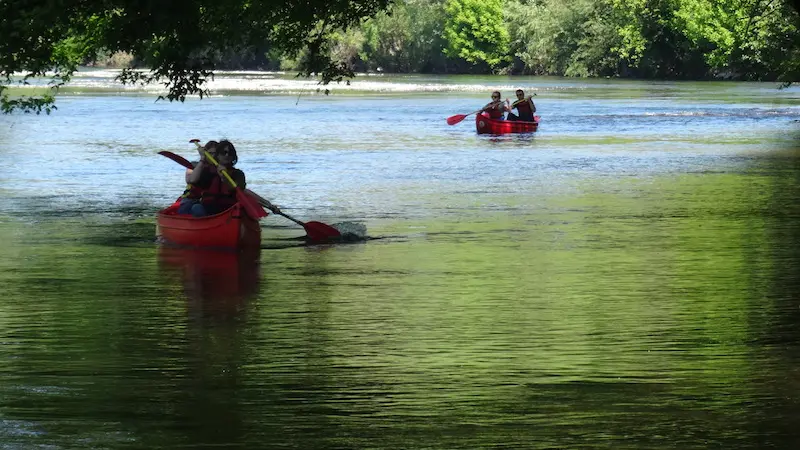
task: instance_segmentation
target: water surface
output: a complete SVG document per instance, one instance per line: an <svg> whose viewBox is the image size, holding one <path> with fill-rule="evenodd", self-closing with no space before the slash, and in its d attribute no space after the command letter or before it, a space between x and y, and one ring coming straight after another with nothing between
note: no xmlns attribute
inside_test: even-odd
<svg viewBox="0 0 800 450"><path fill-rule="evenodd" d="M723 448L793 448L800 444L800 353L797 324L800 317L800 89L757 83L669 83L485 77L364 77L325 96L315 93L316 86L277 74L229 74L216 78L212 97L179 104L155 102L155 92L120 89L102 70L77 77L52 116L0 116L0 240L0 449L57 448ZM300 227L278 216L262 220L264 239L259 252L234 255L159 246L154 239L154 213L183 191L181 167L156 153L166 149L193 159L191 140L229 138L236 144L249 186L301 220L364 223L372 240L354 244L303 246ZM509 96L518 85L533 93L543 121L536 135L478 136L471 118L449 127L444 118L480 108L497 87Z"/></svg>

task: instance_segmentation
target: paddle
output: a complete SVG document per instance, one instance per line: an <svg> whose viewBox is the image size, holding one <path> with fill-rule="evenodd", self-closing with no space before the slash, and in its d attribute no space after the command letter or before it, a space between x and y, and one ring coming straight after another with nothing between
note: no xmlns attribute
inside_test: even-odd
<svg viewBox="0 0 800 450"><path fill-rule="evenodd" d="M467 114L460 114L451 116L446 119L448 125L454 125L461 122L467 117L473 114L480 113L483 109L478 110ZM528 96L527 100L538 94L534 93ZM498 101L497 103L502 101Z"/></svg>
<svg viewBox="0 0 800 450"><path fill-rule="evenodd" d="M269 209L274 213L282 216L302 226L305 230L309 238L314 241L324 241L341 237L341 233L336 229L329 225L315 221L303 222L290 216L279 209L271 205L269 201L248 189L244 190L260 202L260 204L263 205Z"/></svg>
<svg viewBox="0 0 800 450"><path fill-rule="evenodd" d="M169 151L161 151L157 153L169 158L187 168L192 169L194 168L193 164L189 161L181 156Z"/></svg>
<svg viewBox="0 0 800 450"><path fill-rule="evenodd" d="M249 189L243 191L257 200L259 204L270 210L274 213L282 216L302 226L305 230L310 240L315 241L323 241L341 237L341 233L336 229L329 225L317 221L303 222L296 219L284 213L279 209L273 205L267 200ZM193 164L181 156L168 151L160 151L159 154L169 158L187 168L193 168Z"/></svg>
<svg viewBox="0 0 800 450"><path fill-rule="evenodd" d="M198 139L193 139L189 141L195 143L199 148L203 149L203 154L207 161L213 165L216 166L219 172L236 192L236 199L242 206L247 214L256 220L262 217L266 217L267 213L251 198L244 193L244 192L230 176L224 168L220 168L218 163L214 157L200 145Z"/></svg>
<svg viewBox="0 0 800 450"><path fill-rule="evenodd" d="M462 121L467 117L470 115L478 113L482 111L482 109L466 114L460 114L451 116L446 119L448 125L454 125L461 122Z"/></svg>

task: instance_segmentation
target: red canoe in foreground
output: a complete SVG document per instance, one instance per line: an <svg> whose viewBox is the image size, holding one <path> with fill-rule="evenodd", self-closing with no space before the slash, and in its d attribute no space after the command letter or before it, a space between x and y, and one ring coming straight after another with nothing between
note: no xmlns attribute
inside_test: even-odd
<svg viewBox="0 0 800 450"><path fill-rule="evenodd" d="M223 212L215 215L197 218L190 215L177 214L178 202L158 212L156 233L158 237L171 243L184 246L235 249L247 247L259 247L261 240L261 230L258 221L246 215L243 208L238 204Z"/></svg>
<svg viewBox="0 0 800 450"><path fill-rule="evenodd" d="M497 134L520 133L533 132L537 131L540 118L539 116L534 116L535 121L532 122L497 120L491 119L481 113L476 116L476 126L478 134Z"/></svg>

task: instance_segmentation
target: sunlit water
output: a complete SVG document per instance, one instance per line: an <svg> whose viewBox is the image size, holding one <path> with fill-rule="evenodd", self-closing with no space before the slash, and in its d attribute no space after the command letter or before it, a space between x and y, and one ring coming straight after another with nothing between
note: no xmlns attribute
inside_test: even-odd
<svg viewBox="0 0 800 450"><path fill-rule="evenodd" d="M78 77L51 116L0 116L0 393L0 449L57 448L675 448L796 448L800 443L800 238L800 89L753 83L673 83L477 77L360 77L349 86L333 86L330 97L315 93L316 85L274 74L242 73L216 77L211 98L178 104L155 102L155 92L119 89L104 70ZM264 218L262 250L241 255L162 247L154 239L154 213L182 192L183 168L156 153L166 149L194 159L190 138L233 140L250 187L300 220L362 224L371 239L356 243L305 247L302 228L281 217ZM477 136L472 116L452 127L445 117L475 111L497 87L508 97L517 86L533 94L543 122L535 135Z"/></svg>

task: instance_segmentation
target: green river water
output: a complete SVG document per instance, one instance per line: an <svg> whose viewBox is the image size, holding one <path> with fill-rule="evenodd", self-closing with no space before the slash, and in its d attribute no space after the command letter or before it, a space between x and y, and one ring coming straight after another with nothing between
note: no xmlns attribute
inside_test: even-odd
<svg viewBox="0 0 800 450"><path fill-rule="evenodd" d="M800 447L800 88L754 83L690 83L484 77L363 77L327 96L315 94L313 85L275 74L231 73L216 78L212 97L179 104L156 102L154 92L121 89L104 70L79 75L50 116L0 116L0 445L0 449L151 449L155 448L438 449L787 449ZM165 247L156 243L154 214L183 191L182 168L156 153L166 149L193 159L189 138L233 140L250 187L301 220L363 223L369 240L322 246L303 245L301 228L280 216L262 219L262 249L242 255ZM533 93L543 122L535 135L478 136L472 117L453 127L445 123L446 116L473 111L487 102L493 88L509 96L518 85Z"/></svg>

